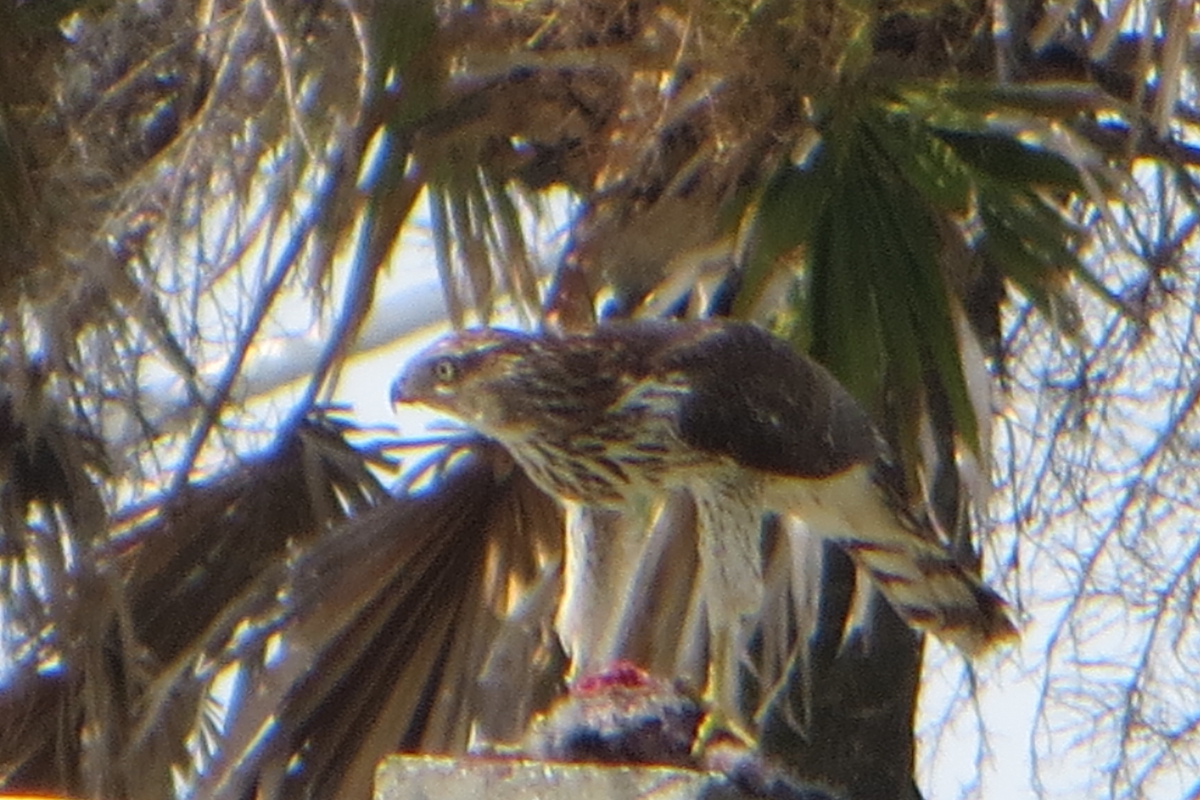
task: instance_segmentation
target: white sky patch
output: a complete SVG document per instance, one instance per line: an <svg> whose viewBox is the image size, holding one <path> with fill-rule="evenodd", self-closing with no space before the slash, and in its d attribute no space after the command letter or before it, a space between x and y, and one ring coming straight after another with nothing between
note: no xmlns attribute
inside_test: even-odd
<svg viewBox="0 0 1200 800"><path fill-rule="evenodd" d="M1010 364L1013 390L996 427L995 456L1002 479L990 510L996 524L988 564L993 583L1019 605L1022 626L1020 647L978 667L978 696L970 699L959 659L930 659L921 705L919 779L928 797L1195 798L1200 790L1200 639L1194 605L1200 578L1200 512L1194 406L1200 394L1200 322L1194 312L1200 297L1194 246L1175 271L1166 273L1150 328L1142 330L1088 290L1078 292L1084 331L1076 344L1041 324L1022 330L1014 347L1025 356ZM1127 293L1145 275L1146 263L1127 253L1113 253L1116 242L1101 225L1094 239L1098 250L1082 256L1094 269L1103 264L1105 283ZM1146 219L1115 203L1123 217L1120 241L1155 240L1164 219ZM1160 187L1143 171L1141 208L1157 206Z"/></svg>

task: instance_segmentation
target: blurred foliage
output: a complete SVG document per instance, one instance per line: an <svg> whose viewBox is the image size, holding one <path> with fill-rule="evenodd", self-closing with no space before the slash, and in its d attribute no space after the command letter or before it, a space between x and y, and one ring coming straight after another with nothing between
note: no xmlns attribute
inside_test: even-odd
<svg viewBox="0 0 1200 800"><path fill-rule="evenodd" d="M395 442L370 436L323 404L345 390L341 373L381 310L381 287L406 280L403 239L426 223L451 323L489 323L507 306L526 324L606 315L731 313L768 324L826 363L876 415L911 482L966 558L974 558L970 502L984 503L996 405L988 380L1008 381L1036 340L1085 354L1115 340L1094 327L1101 315L1145 345L1194 249L1197 191L1196 4L1001 3L672 0L145 2L0 0L0 705L0 787L115 798L168 797L178 774L201 797L365 797L375 759L395 748L461 753L472 728L510 739L555 692L564 667L549 630L558 584L561 514L487 443L458 440L428 463L433 488L421 496L386 488ZM914 643L893 666L838 652L854 580L831 559L812 642L810 682L836 678L809 716L884 697L902 721L911 718L920 667ZM824 750L790 742L811 776L844 783L853 798L873 792L835 752L886 745L889 796L912 796L912 738L906 730L831 728ZM575 202L557 284L572 288L548 297L528 220L564 188ZM318 348L297 384L255 383L263 354L316 330ZM1163 223L1156 229L1116 224L1132 207ZM1133 266L1116 270L1084 254L1131 253ZM232 681L224 709L213 705L218 681ZM1030 319L1048 322L1053 334L1027 334ZM278 726L265 746L257 738L267 719ZM283 414L263 413L264 398L283 403Z"/></svg>

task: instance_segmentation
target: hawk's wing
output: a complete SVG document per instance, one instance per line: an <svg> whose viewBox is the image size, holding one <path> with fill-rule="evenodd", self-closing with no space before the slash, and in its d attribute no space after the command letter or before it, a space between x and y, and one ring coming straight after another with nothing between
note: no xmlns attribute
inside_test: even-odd
<svg viewBox="0 0 1200 800"><path fill-rule="evenodd" d="M680 339L661 353L657 367L664 372L683 372L691 388L682 405L678 421L681 437L692 447L729 456L741 465L766 472L802 478L819 478L836 474L858 464L874 462L885 450L866 412L826 369L793 350L785 342L748 323L702 324L699 334Z"/></svg>
<svg viewBox="0 0 1200 800"><path fill-rule="evenodd" d="M1016 634L1001 598L955 560L928 523L909 510L883 445L867 414L835 379L819 365L794 352L787 344L748 324L726 322L706 327L701 325L662 352L660 370L683 373L691 390L684 396L678 419L680 435L689 446L730 457L737 465L808 484L801 488L785 480L783 493L773 496L770 509L798 514L822 537L836 541L869 576L904 620L914 627L930 631L972 655Z"/></svg>

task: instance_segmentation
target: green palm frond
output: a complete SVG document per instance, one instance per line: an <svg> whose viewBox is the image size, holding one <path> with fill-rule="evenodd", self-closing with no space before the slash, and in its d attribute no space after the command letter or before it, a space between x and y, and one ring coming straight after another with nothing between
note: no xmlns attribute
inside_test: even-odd
<svg viewBox="0 0 1200 800"><path fill-rule="evenodd" d="M935 380L950 402L955 428L969 449L979 452L976 412L968 395L953 318L967 304L977 257L1032 298L1070 334L1078 329L1068 297L1070 275L1097 287L1078 257L1081 232L1067 221L1065 202L1088 198L1082 167L1050 148L1023 141L1018 131L1000 129L983 113L951 102L955 94L918 92L909 87L902 96L890 93L833 106L820 126L821 139L801 164L784 163L763 191L750 216L745 279L738 308L749 312L782 271L799 271L804 289L793 299L797 336L869 406L885 396L884 387L908 397L927 380ZM898 423L901 452L913 454L920 408ZM963 263L946 263L946 237L956 238L977 255ZM1039 120L1026 116L1026 128L1037 129ZM982 92L974 92L970 100L980 104Z"/></svg>

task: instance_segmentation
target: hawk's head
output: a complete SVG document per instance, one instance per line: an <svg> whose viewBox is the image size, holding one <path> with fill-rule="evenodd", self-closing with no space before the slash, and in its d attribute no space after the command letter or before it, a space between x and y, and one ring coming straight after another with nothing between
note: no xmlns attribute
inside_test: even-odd
<svg viewBox="0 0 1200 800"><path fill-rule="evenodd" d="M508 330L482 329L457 333L439 340L411 360L391 386L392 404L419 404L457 418L485 435L502 438L519 422L511 386L514 376L534 355L535 343L530 335Z"/></svg>

